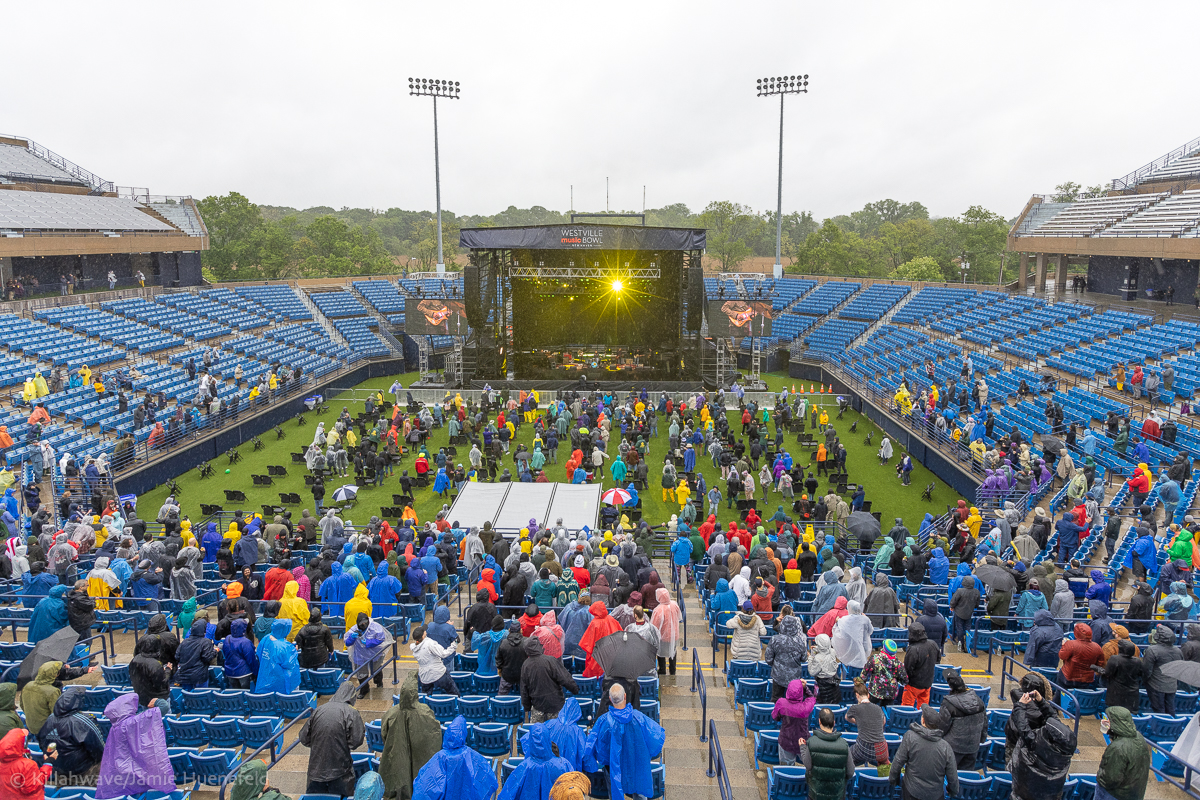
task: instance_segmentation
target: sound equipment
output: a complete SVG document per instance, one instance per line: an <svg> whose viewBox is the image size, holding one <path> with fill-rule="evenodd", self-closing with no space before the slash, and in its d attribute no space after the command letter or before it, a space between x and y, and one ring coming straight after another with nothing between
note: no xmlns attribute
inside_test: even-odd
<svg viewBox="0 0 1200 800"><path fill-rule="evenodd" d="M703 271L701 264L696 259L689 268L687 292L687 302L685 326L688 331L697 332L701 331L703 315L705 295Z"/></svg>

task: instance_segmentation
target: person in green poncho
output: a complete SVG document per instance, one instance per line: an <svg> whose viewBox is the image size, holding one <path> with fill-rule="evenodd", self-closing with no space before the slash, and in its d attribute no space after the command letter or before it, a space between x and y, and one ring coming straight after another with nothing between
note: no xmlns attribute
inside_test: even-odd
<svg viewBox="0 0 1200 800"><path fill-rule="evenodd" d="M1111 742L1103 753L1096 776L1097 784L1104 792L1106 797L1111 797L1117 800L1139 800L1145 796L1149 774L1151 755L1146 741L1136 728L1130 710L1119 706L1111 706L1106 709L1106 717L1101 724L1101 730L1109 734Z"/></svg>
<svg viewBox="0 0 1200 800"><path fill-rule="evenodd" d="M288 796L269 786L267 765L262 761L257 759L245 764L241 767L233 783L230 796L231 800L286 800L292 799Z"/></svg>
<svg viewBox="0 0 1200 800"><path fill-rule="evenodd" d="M396 703L384 715L381 722L381 734L384 746L380 761L380 772L383 778L386 800L411 800L413 793L413 782L420 769L441 749L442 733L440 725L427 705L418 702L418 678L415 671L409 674L401 688Z"/></svg>
<svg viewBox="0 0 1200 800"><path fill-rule="evenodd" d="M21 728L25 725L15 710L15 702L18 686L14 683L0 683L0 739L11 730Z"/></svg>
<svg viewBox="0 0 1200 800"><path fill-rule="evenodd" d="M1191 564L1193 559L1193 535L1191 531L1186 530L1179 532L1169 550L1170 560L1182 559L1186 564ZM1177 527L1172 524L1172 528Z"/></svg>
<svg viewBox="0 0 1200 800"><path fill-rule="evenodd" d="M874 564L875 572L882 572L888 570L891 557L895 550L895 546L893 542L890 538L885 538L876 556Z"/></svg>
<svg viewBox="0 0 1200 800"><path fill-rule="evenodd" d="M197 607L197 602L194 596L185 601L178 616L178 629L181 631L190 631L192 623L196 617Z"/></svg>

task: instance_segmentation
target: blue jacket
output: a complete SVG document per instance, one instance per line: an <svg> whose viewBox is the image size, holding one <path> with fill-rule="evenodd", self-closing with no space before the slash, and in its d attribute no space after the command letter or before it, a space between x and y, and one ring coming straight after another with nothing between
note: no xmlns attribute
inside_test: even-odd
<svg viewBox="0 0 1200 800"><path fill-rule="evenodd" d="M573 771L581 771L587 735L577 725L582 716L578 700L571 696L565 702L557 717L545 723L553 741L558 747L560 756L567 760Z"/></svg>
<svg viewBox="0 0 1200 800"><path fill-rule="evenodd" d="M224 657L224 671L227 676L235 677L252 676L256 675L258 671L258 659L254 644L245 636L249 625L245 619L235 619L231 625L231 634L222 641L222 653Z"/></svg>
<svg viewBox="0 0 1200 800"><path fill-rule="evenodd" d="M572 765L564 758L555 755L551 748L552 733L547 724L534 724L521 738L525 757L505 781L498 800L543 800L548 797L554 782L562 775L573 770Z"/></svg>
<svg viewBox="0 0 1200 800"><path fill-rule="evenodd" d="M291 629L291 619L277 619L272 625L271 634L260 643L257 652L257 656L260 666L259 674L254 689L254 693L274 692L289 693L297 690L300 683L300 671L296 646L286 641Z"/></svg>
<svg viewBox="0 0 1200 800"><path fill-rule="evenodd" d="M454 625L450 623L450 612L448 606L439 604L434 610L433 620L427 627L427 635L444 648L453 648L459 639L458 632ZM444 659L448 670L453 670L455 657L452 653Z"/></svg>
<svg viewBox="0 0 1200 800"><path fill-rule="evenodd" d="M405 582L409 593L415 602L422 602L424 597L424 587L427 582L427 578L424 570L417 566L417 560L413 559L405 574Z"/></svg>
<svg viewBox="0 0 1200 800"><path fill-rule="evenodd" d="M1039 610L1034 613L1033 626L1031 630L1023 663L1030 667L1057 667L1059 663L1059 652L1063 635L1062 628L1056 623L1048 610Z"/></svg>
<svg viewBox="0 0 1200 800"><path fill-rule="evenodd" d="M498 789L498 781L491 761L466 745L467 727L465 719L460 715L448 725L443 737L443 749L437 752L417 773L413 786L412 800L490 800Z"/></svg>
<svg viewBox="0 0 1200 800"><path fill-rule="evenodd" d="M661 753L665 739L665 729L629 705L621 709L610 709L596 721L587 739L584 756L584 770L595 772L603 766L608 766L610 785L610 796L620 798L627 794L640 794L648 797L654 794L650 760Z"/></svg>
<svg viewBox="0 0 1200 800"><path fill-rule="evenodd" d="M204 551L203 563L214 563L216 558L217 551L221 548L223 541L223 537L218 530L215 522L209 522L206 531L201 540L201 545Z"/></svg>
<svg viewBox="0 0 1200 800"><path fill-rule="evenodd" d="M1132 558L1135 553L1145 567L1149 576L1157 576L1160 568L1157 559L1157 549L1152 534L1147 533L1137 539L1134 545L1127 554L1124 563L1125 568L1132 569Z"/></svg>
<svg viewBox="0 0 1200 800"><path fill-rule="evenodd" d="M734 613L738 612L737 596L729 587L728 581L723 578L718 580L713 594L709 601L709 609L716 613L729 612Z"/></svg>
<svg viewBox="0 0 1200 800"><path fill-rule="evenodd" d="M931 558L929 564L929 573L932 583L938 585L946 585L949 573L949 560L945 555L944 551L940 546L933 549Z"/></svg>
<svg viewBox="0 0 1200 800"><path fill-rule="evenodd" d="M484 676L497 675L497 670L495 660L496 651L500 642L507 637L507 630L503 629L498 631L475 632L472 637L472 646L478 657L477 673Z"/></svg>
<svg viewBox="0 0 1200 800"><path fill-rule="evenodd" d="M354 578L345 572L342 565L335 562L331 566L331 576L320 584L319 600L338 604L323 606L323 614L329 616L342 616L344 612L344 604L352 599L358 583Z"/></svg>
<svg viewBox="0 0 1200 800"><path fill-rule="evenodd" d="M36 606L29 625L27 640L32 643L36 643L48 637L59 630L67 626L69 621L64 598L68 590L67 586L55 585L49 589L49 596L41 599Z"/></svg>
<svg viewBox="0 0 1200 800"><path fill-rule="evenodd" d="M975 582L976 588L980 593L982 597L987 589L979 578L974 577L968 564L960 563L957 568L956 577L951 579L948 588L948 596L952 598L957 589L961 587L966 577L971 577Z"/></svg>
<svg viewBox="0 0 1200 800"><path fill-rule="evenodd" d="M1074 515L1068 512L1064 517L1055 523L1055 529L1058 534L1058 544L1073 547L1078 545L1080 540L1080 536L1086 529L1074 522Z"/></svg>
<svg viewBox="0 0 1200 800"><path fill-rule="evenodd" d="M673 561L676 566L685 566L690 563L693 550L692 544L689 538L681 535L675 540L670 549L673 557Z"/></svg>
<svg viewBox="0 0 1200 800"><path fill-rule="evenodd" d="M23 595L22 604L26 609L33 609L50 593L52 588L60 585L56 576L44 571L35 575L31 570L22 574Z"/></svg>
<svg viewBox="0 0 1200 800"><path fill-rule="evenodd" d="M388 573L388 566L386 562L380 562L375 572L375 577L368 583L368 596L372 604L372 614L376 617L396 616L398 610L396 596L404 591L402 584L398 579Z"/></svg>

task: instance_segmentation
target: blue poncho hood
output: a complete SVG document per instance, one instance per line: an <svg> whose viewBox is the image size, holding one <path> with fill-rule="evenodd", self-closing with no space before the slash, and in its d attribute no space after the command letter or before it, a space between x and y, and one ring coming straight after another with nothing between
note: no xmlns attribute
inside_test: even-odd
<svg viewBox="0 0 1200 800"><path fill-rule="evenodd" d="M69 620L64 597L67 593L67 586L57 585L50 588L48 597L42 599L37 603L30 621L27 640L33 643L39 642L68 625Z"/></svg>
<svg viewBox="0 0 1200 800"><path fill-rule="evenodd" d="M490 760L466 746L467 730L466 720L459 715L448 726L443 738L443 749L437 753L419 771L413 784L413 797L443 800L487 800L493 797L498 787L498 782Z"/></svg>
<svg viewBox="0 0 1200 800"><path fill-rule="evenodd" d="M641 794L647 796L654 794L650 760L661 753L665 738L665 729L628 705L621 709L611 708L596 721L585 745L584 770L595 771L603 764L609 767L611 797L622 797L627 794Z"/></svg>
<svg viewBox="0 0 1200 800"><path fill-rule="evenodd" d="M570 764L572 771L579 771L582 766L586 736L577 724L582 716L578 700L573 697L566 699L557 717L545 723L551 739L558 746L559 754Z"/></svg>
<svg viewBox="0 0 1200 800"><path fill-rule="evenodd" d="M548 796L551 788L560 775L573 771L571 764L564 758L554 755L551 746L553 738L547 724L534 724L521 738L524 758L505 782L498 800L542 800Z"/></svg>
<svg viewBox="0 0 1200 800"><path fill-rule="evenodd" d="M258 693L269 692L278 692L289 693L298 690L300 682L300 671L296 647L286 640L291 631L292 624L290 619L280 617L272 623L271 634L260 643L257 654L260 665L258 676L254 691Z"/></svg>

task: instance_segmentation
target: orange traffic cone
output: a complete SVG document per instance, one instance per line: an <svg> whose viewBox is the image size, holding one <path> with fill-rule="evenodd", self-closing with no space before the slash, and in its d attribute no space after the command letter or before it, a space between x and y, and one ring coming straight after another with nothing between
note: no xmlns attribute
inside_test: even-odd
<svg viewBox="0 0 1200 800"><path fill-rule="evenodd" d="M792 384L792 388L791 390L793 394L796 393L796 384L794 383Z"/></svg>
<svg viewBox="0 0 1200 800"><path fill-rule="evenodd" d="M804 394L804 391L803 386L801 383L799 390L799 394Z"/></svg>
<svg viewBox="0 0 1200 800"><path fill-rule="evenodd" d="M815 386L814 384L810 384L810 393L815 393Z"/></svg>

